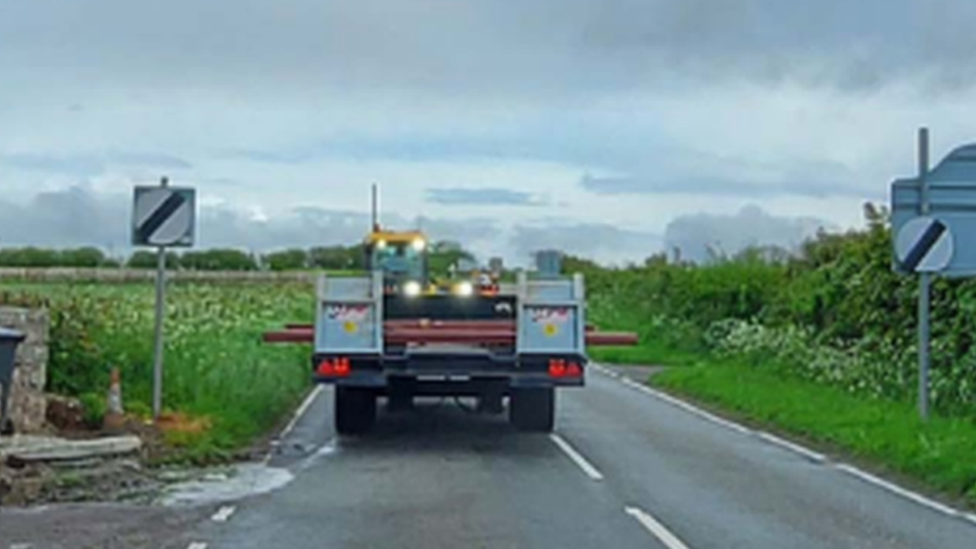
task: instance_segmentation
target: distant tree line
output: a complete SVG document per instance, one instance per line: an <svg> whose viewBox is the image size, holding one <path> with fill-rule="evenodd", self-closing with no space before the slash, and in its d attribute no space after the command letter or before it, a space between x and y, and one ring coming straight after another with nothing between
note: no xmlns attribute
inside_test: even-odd
<svg viewBox="0 0 976 549"><path fill-rule="evenodd" d="M306 249L300 248L291 248L260 254L229 248L215 248L198 250L172 251L166 253L166 264L169 269L208 271L256 271L261 270L280 271L313 269L336 270L359 270L365 267L365 254L362 244L348 246L323 246ZM69 249L56 249L33 247L0 248L0 267L39 268L114 268L151 269L157 267L157 255L155 251L139 250L124 258L112 258L96 247L85 247ZM473 255L455 243L447 241L432 243L429 262L431 270L435 272L446 272L449 266L462 258L473 259Z"/></svg>

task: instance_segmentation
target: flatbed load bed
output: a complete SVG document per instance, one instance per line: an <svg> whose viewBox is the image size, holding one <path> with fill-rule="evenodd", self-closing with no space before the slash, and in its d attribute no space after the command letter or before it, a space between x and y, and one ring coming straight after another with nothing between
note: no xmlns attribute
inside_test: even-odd
<svg viewBox="0 0 976 549"><path fill-rule="evenodd" d="M397 406L409 406L415 396L471 396L479 399L479 410L499 413L508 398L510 419L517 427L531 431L550 431L554 426L555 389L585 386L585 373L588 362L587 344L631 345L637 342L635 334L605 334L586 324L583 276L530 280L525 273L503 293L465 295L443 294L404 295L387 292L380 271L359 277L332 277L323 275L318 283L315 321L313 325L288 325L284 331L265 333L267 342L312 342L311 363L314 381L336 386L335 422L340 435L366 432L376 419L377 398L385 397Z"/></svg>

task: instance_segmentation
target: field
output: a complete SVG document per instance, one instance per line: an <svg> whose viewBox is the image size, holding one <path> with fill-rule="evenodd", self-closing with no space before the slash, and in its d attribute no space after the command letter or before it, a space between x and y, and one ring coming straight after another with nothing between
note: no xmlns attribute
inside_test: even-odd
<svg viewBox="0 0 976 549"><path fill-rule="evenodd" d="M313 293L311 286L297 283L228 284L170 283L167 294L164 394L164 408L210 424L202 434L170 442L186 444L188 453L210 458L242 448L278 422L309 387L308 349L303 346L269 346L260 341L261 332L285 322L312 321ZM151 415L154 311L154 289L152 284L91 284L61 283L0 286L0 303L25 304L47 301L52 317L48 391L81 398L93 421L103 412L111 367L121 370L125 411L147 417Z"/></svg>

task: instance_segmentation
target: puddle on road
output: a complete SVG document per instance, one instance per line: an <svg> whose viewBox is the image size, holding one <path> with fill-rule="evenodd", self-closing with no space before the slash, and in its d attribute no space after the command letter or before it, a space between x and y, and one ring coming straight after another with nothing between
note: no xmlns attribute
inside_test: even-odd
<svg viewBox="0 0 976 549"><path fill-rule="evenodd" d="M300 466L301 470L306 470L317 463L318 461L337 452L338 448L336 439L332 439L323 445L316 451L302 462Z"/></svg>
<svg viewBox="0 0 976 549"><path fill-rule="evenodd" d="M211 504L238 500L251 496L270 492L286 485L294 479L294 475L286 469L266 466L261 464L244 464L211 472L197 479L174 484L166 488L163 494L156 501L163 506L179 506Z"/></svg>

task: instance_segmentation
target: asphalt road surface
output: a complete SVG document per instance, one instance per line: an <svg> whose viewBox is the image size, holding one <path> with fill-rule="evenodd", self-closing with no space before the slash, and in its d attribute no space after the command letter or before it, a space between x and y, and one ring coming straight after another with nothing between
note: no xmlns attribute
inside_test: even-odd
<svg viewBox="0 0 976 549"><path fill-rule="evenodd" d="M178 544L194 549L215 548L507 548L556 547L560 548L775 549L849 548L976 549L976 521L970 516L939 509L859 477L854 470L710 418L600 372L590 371L587 388L559 392L557 428L554 436L516 433L503 417L473 416L450 401L426 403L413 413L381 414L375 433L355 439L338 439L331 430L331 389L322 390L296 422L268 466L291 470L294 479L274 491L216 505L205 517L180 532Z"/></svg>

